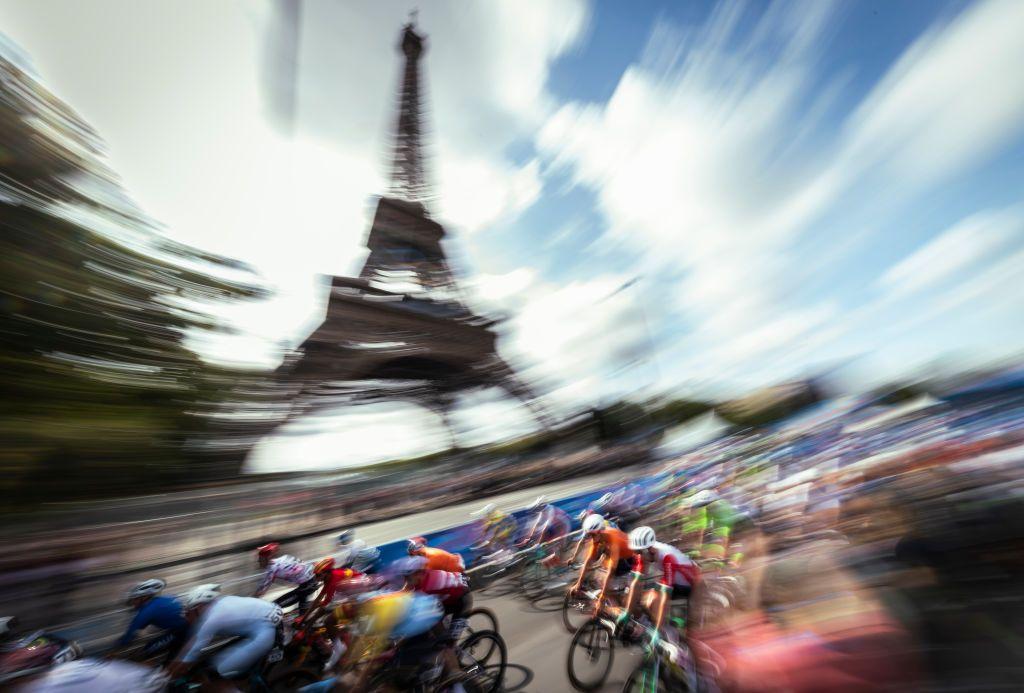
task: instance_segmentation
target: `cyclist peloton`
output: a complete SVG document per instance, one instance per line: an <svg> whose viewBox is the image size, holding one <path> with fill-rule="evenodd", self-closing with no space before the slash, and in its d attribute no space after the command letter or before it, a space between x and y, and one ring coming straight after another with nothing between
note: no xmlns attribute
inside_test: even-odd
<svg viewBox="0 0 1024 693"><path fill-rule="evenodd" d="M263 596L275 582L279 581L295 585L293 589L275 599L274 603L284 609L296 603L300 614L305 611L309 597L318 588L318 582L314 576L312 564L288 555L277 556L281 545L272 542L257 548L258 563L265 572L253 596L258 598Z"/></svg>
<svg viewBox="0 0 1024 693"><path fill-rule="evenodd" d="M452 553L439 548L426 546L426 538L420 536L409 539L407 543L407 552L410 557L420 556L426 559L426 568L433 570L460 573L465 571L464 561L459 554Z"/></svg>
<svg viewBox="0 0 1024 693"><path fill-rule="evenodd" d="M153 578L138 583L129 590L127 596L127 604L134 609L136 613L122 637L117 642L110 654L112 655L130 646L139 631L154 626L162 630L161 635L147 643L142 650L143 657L148 658L159 653L165 653L169 659L175 656L186 641L189 631L189 623L185 618L182 604L176 597L160 596L166 585L165 580Z"/></svg>
<svg viewBox="0 0 1024 693"><path fill-rule="evenodd" d="M181 597L186 617L193 624L193 634L181 657L168 668L172 678L180 677L196 665L204 648L218 638L237 637L241 639L217 653L211 662L220 680L210 682L214 690L235 691L229 680L244 677L274 646L277 628L282 619L281 607L274 603L251 597L227 596L221 594L217 584L206 584L195 588Z"/></svg>

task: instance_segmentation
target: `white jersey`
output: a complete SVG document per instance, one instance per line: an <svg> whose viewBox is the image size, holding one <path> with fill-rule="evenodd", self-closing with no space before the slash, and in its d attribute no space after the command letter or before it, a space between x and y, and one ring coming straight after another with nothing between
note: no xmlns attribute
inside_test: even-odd
<svg viewBox="0 0 1024 693"><path fill-rule="evenodd" d="M290 555L285 555L273 560L267 567L256 593L261 596L275 581L282 581L297 585L303 584L315 578L312 563L304 562Z"/></svg>
<svg viewBox="0 0 1024 693"><path fill-rule="evenodd" d="M14 688L15 693L142 693L164 691L168 678L159 670L135 663L112 660L82 659L58 665L33 681Z"/></svg>
<svg viewBox="0 0 1024 693"><path fill-rule="evenodd" d="M195 628L193 637L182 661L189 662L196 660L202 650L216 638L237 636L249 638L255 637L268 629L273 630L282 622L282 609L274 603L251 597L224 596L217 599L205 612Z"/></svg>

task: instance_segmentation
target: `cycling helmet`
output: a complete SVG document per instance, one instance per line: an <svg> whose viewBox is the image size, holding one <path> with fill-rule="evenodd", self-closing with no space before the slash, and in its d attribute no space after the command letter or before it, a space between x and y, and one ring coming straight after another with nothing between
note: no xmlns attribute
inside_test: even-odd
<svg viewBox="0 0 1024 693"><path fill-rule="evenodd" d="M333 570L335 566L335 559L332 557L327 557L320 560L315 564L313 569L316 576L321 576Z"/></svg>
<svg viewBox="0 0 1024 693"><path fill-rule="evenodd" d="M161 579L149 579L137 584L128 591L127 596L127 601L144 597L154 596L162 592L166 586L166 582Z"/></svg>
<svg viewBox="0 0 1024 693"><path fill-rule="evenodd" d="M629 549L636 551L646 550L651 547L655 541L655 532L651 527L645 526L641 526L632 530L629 535Z"/></svg>
<svg viewBox="0 0 1024 693"><path fill-rule="evenodd" d="M395 575L404 577L415 573L424 570L427 562L425 558L416 556L409 557L397 560L393 565L393 571Z"/></svg>
<svg viewBox="0 0 1024 693"><path fill-rule="evenodd" d="M542 507L548 503L548 499L546 495L541 495L534 500L529 507L530 510L534 510L538 509Z"/></svg>
<svg viewBox="0 0 1024 693"><path fill-rule="evenodd" d="M582 528L585 533L589 533L597 531L603 527L604 523L604 518L600 515L596 513L592 513L585 518L582 525Z"/></svg>
<svg viewBox="0 0 1024 693"><path fill-rule="evenodd" d="M376 565L380 557L380 551L374 547L363 547L354 554L350 562L350 567L356 571L366 573L371 571Z"/></svg>
<svg viewBox="0 0 1024 693"><path fill-rule="evenodd" d="M208 583L196 587L181 596L181 601L184 609L187 610L212 602L221 595L220 590L220 585L215 583Z"/></svg>
<svg viewBox="0 0 1024 693"><path fill-rule="evenodd" d="M609 504L613 499L613 493L607 492L597 499L594 504L594 508L601 508Z"/></svg>
<svg viewBox="0 0 1024 693"><path fill-rule="evenodd" d="M415 552L420 550L426 546L426 539L423 537L414 537L409 539L407 543L407 552L411 554Z"/></svg>
<svg viewBox="0 0 1024 693"><path fill-rule="evenodd" d="M258 558L264 558L268 559L274 557L277 553L280 547L280 543L272 542L261 546L257 550Z"/></svg>
<svg viewBox="0 0 1024 693"><path fill-rule="evenodd" d="M340 533L337 538L337 545L347 545L353 542L354 538L354 530L345 530Z"/></svg>

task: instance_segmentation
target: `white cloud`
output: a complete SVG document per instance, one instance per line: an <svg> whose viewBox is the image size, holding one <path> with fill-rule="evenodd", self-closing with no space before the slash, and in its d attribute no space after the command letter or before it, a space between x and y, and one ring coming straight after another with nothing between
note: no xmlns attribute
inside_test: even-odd
<svg viewBox="0 0 1024 693"><path fill-rule="evenodd" d="M830 232L820 221L862 206L870 211L882 198L908 202L926 186L964 174L1024 129L1024 47L1015 28L1024 23L1024 4L998 1L972 5L948 23L929 31L901 57L836 132L823 120L848 77L839 72L835 84L821 86L821 59L829 46L834 23L827 3L773 5L748 33L739 5L720 5L705 25L682 29L659 24L642 61L626 70L607 105L568 104L551 117L537 137L538 145L550 167L569 171L576 182L594 189L612 237L647 251L645 273L684 277L676 285L677 307L694 327L687 339L688 348L719 356L698 359L707 366L730 362L734 372L757 370L773 352L797 363L813 354L809 347L842 336L842 314L832 297L807 295L802 286L810 279L827 280L815 268L816 260L793 252L795 242ZM923 286L983 257L996 243L977 245L953 258L946 254L958 240L946 240L926 269L908 266L893 274Z"/></svg>
<svg viewBox="0 0 1024 693"><path fill-rule="evenodd" d="M961 273L966 269L979 262L987 259L1014 238L1024 239L1024 219L1019 208L979 213L966 218L939 235L887 270L878 282L897 296L901 296L939 285Z"/></svg>

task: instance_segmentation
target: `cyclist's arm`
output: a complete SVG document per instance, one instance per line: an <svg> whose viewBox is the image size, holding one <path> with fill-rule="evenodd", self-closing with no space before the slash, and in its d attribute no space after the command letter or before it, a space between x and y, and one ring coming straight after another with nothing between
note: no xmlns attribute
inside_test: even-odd
<svg viewBox="0 0 1024 693"><path fill-rule="evenodd" d="M635 596L638 591L639 583L643 575L643 568L641 556L635 556L633 564L633 568L631 574L631 578L624 608L624 614L630 614L635 600Z"/></svg>
<svg viewBox="0 0 1024 693"><path fill-rule="evenodd" d="M253 596L258 598L263 596L273 583L276 575L276 569L274 565L270 565L266 569L260 582L255 591Z"/></svg>
<svg viewBox="0 0 1024 693"><path fill-rule="evenodd" d="M139 631L149 626L149 622L148 615L144 609L140 609L135 615L132 620L123 636L118 640L114 649L118 649L126 647L132 642Z"/></svg>
<svg viewBox="0 0 1024 693"><path fill-rule="evenodd" d="M573 590L579 590L597 552L596 544L592 538L591 540L587 555L580 570L579 576L574 586Z"/></svg>
<svg viewBox="0 0 1024 693"><path fill-rule="evenodd" d="M182 649L176 660L168 668L171 678L177 678L185 674L194 664L202 652L212 641L217 633L208 618L203 618L198 627L188 642Z"/></svg>
<svg viewBox="0 0 1024 693"><path fill-rule="evenodd" d="M576 559L586 539L586 535L582 533L577 542L571 555L568 560L568 563L573 563Z"/></svg>
<svg viewBox="0 0 1024 693"><path fill-rule="evenodd" d="M657 584L657 591L656 603L653 610L654 624L654 628L660 632L664 614L668 600L668 595L672 588L661 580Z"/></svg>

